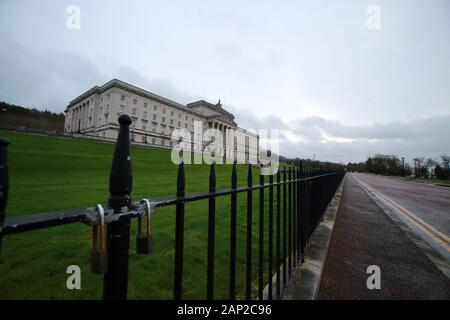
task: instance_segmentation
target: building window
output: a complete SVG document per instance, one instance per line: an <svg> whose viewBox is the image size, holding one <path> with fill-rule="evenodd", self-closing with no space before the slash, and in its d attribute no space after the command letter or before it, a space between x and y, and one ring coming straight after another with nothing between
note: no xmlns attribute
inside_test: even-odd
<svg viewBox="0 0 450 320"><path fill-rule="evenodd" d="M178 127L182 126L181 125L181 123L182 122L178 121Z"/></svg>
<svg viewBox="0 0 450 320"><path fill-rule="evenodd" d="M188 121L188 116L187 117L186 115L185 120Z"/></svg>
<svg viewBox="0 0 450 320"><path fill-rule="evenodd" d="M181 114L182 113L178 114L178 118L181 118Z"/></svg>
<svg viewBox="0 0 450 320"><path fill-rule="evenodd" d="M185 124L185 128L188 128L188 124L186 122Z"/></svg>
<svg viewBox="0 0 450 320"><path fill-rule="evenodd" d="M162 117L162 122L165 123L165 117Z"/></svg>
<svg viewBox="0 0 450 320"><path fill-rule="evenodd" d="M119 113L124 113L125 111L125 105L121 104L120 106Z"/></svg>
<svg viewBox="0 0 450 320"><path fill-rule="evenodd" d="M152 144L156 144L156 139L154 138L152 138Z"/></svg>
<svg viewBox="0 0 450 320"><path fill-rule="evenodd" d="M157 107L158 106L154 105L154 111L158 110L157 109Z"/></svg>
<svg viewBox="0 0 450 320"><path fill-rule="evenodd" d="M146 123L143 123L142 126L142 130L146 130Z"/></svg>
<svg viewBox="0 0 450 320"><path fill-rule="evenodd" d="M125 95L121 95L121 101L125 101Z"/></svg>
<svg viewBox="0 0 450 320"><path fill-rule="evenodd" d="M148 103L146 102L144 102L144 108L147 108L148 107Z"/></svg>
<svg viewBox="0 0 450 320"><path fill-rule="evenodd" d="M156 121L157 119L157 117L154 113L153 118L153 120Z"/></svg>
<svg viewBox="0 0 450 320"><path fill-rule="evenodd" d="M170 122L171 125L173 125L173 119L171 119Z"/></svg>
<svg viewBox="0 0 450 320"><path fill-rule="evenodd" d="M133 99L133 104L137 104L137 99Z"/></svg>
<svg viewBox="0 0 450 320"><path fill-rule="evenodd" d="M143 113L143 118L147 118L147 113L145 110Z"/></svg>
<svg viewBox="0 0 450 320"><path fill-rule="evenodd" d="M136 108L133 108L132 111L132 115L136 115L136 110L137 112Z"/></svg>
<svg viewBox="0 0 450 320"><path fill-rule="evenodd" d="M191 121L194 122L194 118L193 117Z"/></svg>
<svg viewBox="0 0 450 320"><path fill-rule="evenodd" d="M166 110L167 109L163 108L163 114L167 113L166 112Z"/></svg>
<svg viewBox="0 0 450 320"><path fill-rule="evenodd" d="M171 116L175 115L174 114L174 111L171 111Z"/></svg>

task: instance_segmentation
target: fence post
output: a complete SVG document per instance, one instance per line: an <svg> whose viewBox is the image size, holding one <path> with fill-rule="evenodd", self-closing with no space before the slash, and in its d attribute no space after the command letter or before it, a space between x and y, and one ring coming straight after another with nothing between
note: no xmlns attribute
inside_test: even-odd
<svg viewBox="0 0 450 320"><path fill-rule="evenodd" d="M260 172L260 177L259 181L260 185L259 192L259 237L258 242L259 240L259 248L258 271L258 299L263 301L264 279L263 277L264 273L264 187L263 189L264 181L264 176L261 172L262 166Z"/></svg>
<svg viewBox="0 0 450 320"><path fill-rule="evenodd" d="M213 162L210 167L209 186L209 190L210 196L208 200L208 252L207 275L207 299L212 300L214 296L214 273L215 251L215 211L216 201L215 196L216 188L216 184L215 163Z"/></svg>
<svg viewBox="0 0 450 320"><path fill-rule="evenodd" d="M237 226L237 193L233 192L231 195L231 208L230 231L230 261L229 284L229 300L235 300L236 294L236 266L237 234L236 230ZM231 186L231 190L235 191L237 187L237 180L236 163L235 159L232 169Z"/></svg>
<svg viewBox="0 0 450 320"><path fill-rule="evenodd" d="M183 294L182 290L183 274L184 246L184 237L185 205L184 200L177 202L176 206L175 229L175 248L174 271L174 283L173 294L174 300L181 300ZM183 158L178 167L177 182L177 199L183 199L185 196L185 181L184 160Z"/></svg>
<svg viewBox="0 0 450 320"><path fill-rule="evenodd" d="M118 220L108 224L107 233L108 269L104 277L104 283L103 298L107 300L125 300L127 297L128 273L128 255L130 235L130 217L126 218L119 218ZM109 183L110 196L108 202L108 206L114 210L114 214L119 214L127 210L131 203L132 179L130 148L130 134L129 127L132 122L131 118L127 115L121 115L118 120L120 127L115 148L115 151L110 176L110 185Z"/></svg>
<svg viewBox="0 0 450 320"><path fill-rule="evenodd" d="M252 239L253 235L252 231L253 219L253 197L252 190L247 190L247 232L246 243L247 241L246 250L246 299L249 300L251 299L251 293L252 271ZM247 187L253 187L252 165L248 163Z"/></svg>
<svg viewBox="0 0 450 320"><path fill-rule="evenodd" d="M0 250L1 252L2 240L2 235L1 231L5 220L5 210L7 202L8 193L9 185L8 168L7 155L7 148L9 144L9 140L4 138L0 138Z"/></svg>

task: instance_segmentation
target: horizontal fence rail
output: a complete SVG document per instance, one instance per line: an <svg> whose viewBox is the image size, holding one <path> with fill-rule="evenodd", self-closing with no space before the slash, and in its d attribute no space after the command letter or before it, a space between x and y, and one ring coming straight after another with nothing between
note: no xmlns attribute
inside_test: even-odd
<svg viewBox="0 0 450 320"><path fill-rule="evenodd" d="M230 196L229 290L228 295L231 300L236 299L237 215L237 195L241 193L246 194L247 209L246 207L245 291L244 295L246 299L280 299L295 271L303 263L305 249L315 228L320 222L327 207L334 195L345 174L344 171L304 168L301 160L294 166L285 167L274 175L270 175L265 183L264 175L260 174L258 184L253 184L252 166L248 165L247 186L237 186L236 161L232 167L230 187L216 191L216 176L214 163L210 166L209 183L209 191L185 194L186 179L183 161L178 167L176 194L172 196L146 199L136 202L131 200L132 176L130 152L130 130L131 118L125 114L118 118L120 126L110 176L110 197L99 214L99 206L14 217L5 219L5 211L9 183L8 179L7 148L9 141L0 138L0 236L77 222L82 222L93 227L94 233L103 222L106 227L106 256L103 292L103 298L114 300L127 298L130 220L137 217L141 226L141 218L147 214L150 222L150 212L159 207L175 206L175 244L173 298L177 300L183 298L183 277L185 217L185 203L202 200L208 200L208 214L206 299L214 299L214 269L216 214L216 198ZM151 252L151 235L141 237L143 247ZM255 230L258 235L258 256L254 258L252 250ZM259 194L258 210L253 210L253 195L257 190ZM253 279L252 260L257 261L257 279ZM253 283L257 284L257 295L253 294ZM253 229L254 220L258 221L258 230ZM266 226L268 239L264 239ZM264 255L267 244L267 257Z"/></svg>

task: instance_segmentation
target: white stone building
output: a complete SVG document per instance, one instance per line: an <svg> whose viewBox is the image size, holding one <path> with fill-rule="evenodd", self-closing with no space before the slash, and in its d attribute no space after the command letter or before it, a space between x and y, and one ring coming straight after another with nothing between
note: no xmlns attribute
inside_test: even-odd
<svg viewBox="0 0 450 320"><path fill-rule="evenodd" d="M184 147L193 148L195 152L200 152L205 149L214 153L228 158L237 157L256 164L258 157L259 137L255 134L238 127L233 115L224 109L220 103L214 104L201 100L184 105L116 79L114 79L101 86L95 86L70 102L65 111L65 131L69 133L87 135L91 137L108 138L117 138L118 126L117 118L124 113L131 116L133 120L131 130L132 142L154 146L168 148L179 142L171 139L172 131L176 129L187 129L191 136L190 141L184 141ZM223 136L223 141L218 141L205 134L205 130L211 128L218 129ZM226 138L230 142L234 148L227 147Z"/></svg>

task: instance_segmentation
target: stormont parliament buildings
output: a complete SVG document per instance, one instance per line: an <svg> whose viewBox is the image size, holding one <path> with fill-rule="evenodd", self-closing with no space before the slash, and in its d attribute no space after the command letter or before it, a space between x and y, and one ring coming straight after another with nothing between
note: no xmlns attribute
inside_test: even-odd
<svg viewBox="0 0 450 320"><path fill-rule="evenodd" d="M171 139L173 130L178 129L187 129L190 134L190 140L181 142L181 146L197 152L208 151L227 158L239 157L255 164L258 158L259 137L255 134L239 127L234 120L234 115L222 108L220 101L214 104L201 100L184 105L119 80L114 79L101 86L95 86L71 101L65 111L65 129L67 133L84 135L91 138L106 139L116 138L118 131L118 117L125 113L131 116L132 120L131 135L132 143L160 147L170 148L179 142ZM204 131L208 129L218 129L222 135L221 141L216 141L212 135L208 136ZM232 139L231 146L235 146L231 149L226 142L227 138Z"/></svg>

